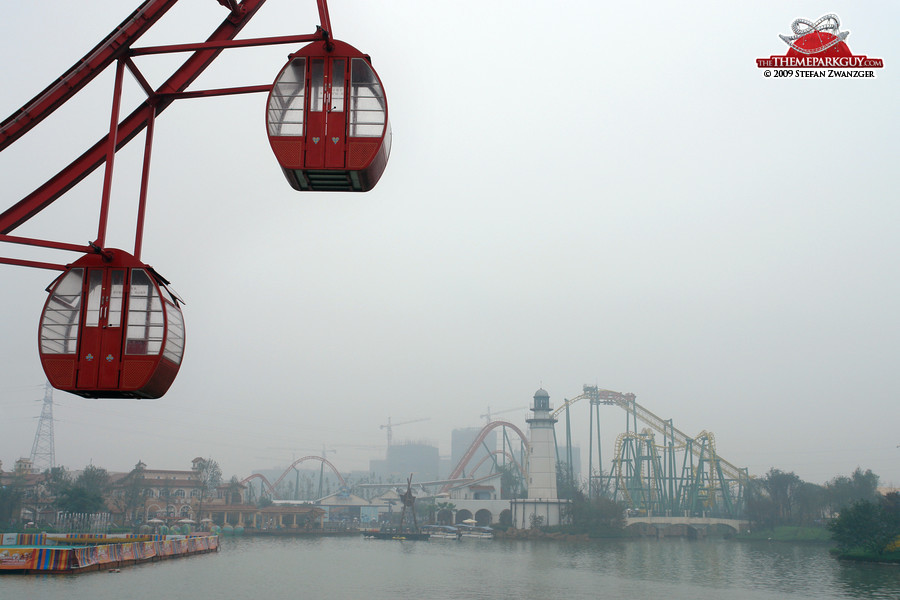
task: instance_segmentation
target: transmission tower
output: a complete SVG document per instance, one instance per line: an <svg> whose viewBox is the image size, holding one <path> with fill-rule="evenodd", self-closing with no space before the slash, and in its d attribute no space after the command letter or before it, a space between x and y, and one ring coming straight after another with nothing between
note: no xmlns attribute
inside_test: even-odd
<svg viewBox="0 0 900 600"><path fill-rule="evenodd" d="M42 409L30 456L33 468L38 473L55 467L55 455L53 421L53 400L52 387L48 381L46 385Z"/></svg>

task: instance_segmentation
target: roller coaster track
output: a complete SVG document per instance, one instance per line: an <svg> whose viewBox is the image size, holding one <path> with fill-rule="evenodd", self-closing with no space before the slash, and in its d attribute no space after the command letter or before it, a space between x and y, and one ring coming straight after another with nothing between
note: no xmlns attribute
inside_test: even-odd
<svg viewBox="0 0 900 600"><path fill-rule="evenodd" d="M484 426L465 454L461 459L447 480L454 480L460 477L468 463L476 453L480 447L488 433L492 430L499 427L505 427L514 431L520 438L527 449L529 445L527 436L516 426L506 421L493 421ZM448 483L442 487L441 492L447 492L453 483Z"/></svg>
<svg viewBox="0 0 900 600"><path fill-rule="evenodd" d="M285 470L275 482L273 485L263 474L255 473L238 482L243 485L257 478L265 486L272 498L278 499L277 490L279 485L290 473L295 466L305 461L311 460L318 461L329 467L336 476L342 488L348 488L347 484L345 480L333 464L322 456L309 455L296 460L288 467Z"/></svg>
<svg viewBox="0 0 900 600"><path fill-rule="evenodd" d="M712 436L706 432L696 437L689 436L673 426L671 422L662 419L636 402L634 394L617 392L586 385L583 389L583 393L566 401L551 414L555 418L568 407L580 400L587 399L593 403L618 406L663 436L677 446L686 446L696 458L700 458L703 451L701 446L693 443L703 435ZM720 457L714 456L725 476L735 481L743 481L749 478L746 470L740 468Z"/></svg>
<svg viewBox="0 0 900 600"><path fill-rule="evenodd" d="M254 473L238 482L243 485L255 479L259 479L266 487L273 498L276 496L274 487L263 474Z"/></svg>
<svg viewBox="0 0 900 600"><path fill-rule="evenodd" d="M524 471L515 458L510 452L503 450L496 450L485 456L470 470L470 476L474 477L474 475L482 465L490 459L492 459L496 456L505 456L516 468L524 477Z"/></svg>
<svg viewBox="0 0 900 600"><path fill-rule="evenodd" d="M282 474L276 481L273 486L276 488L287 477L296 465L302 462L310 460L319 461L330 468L337 478L341 487L345 488L349 487L342 476L333 464L324 457L313 455L309 455L295 460Z"/></svg>

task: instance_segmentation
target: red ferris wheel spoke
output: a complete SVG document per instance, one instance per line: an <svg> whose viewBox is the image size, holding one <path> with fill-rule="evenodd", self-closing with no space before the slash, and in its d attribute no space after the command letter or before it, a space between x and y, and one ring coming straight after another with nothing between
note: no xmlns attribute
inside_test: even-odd
<svg viewBox="0 0 900 600"><path fill-rule="evenodd" d="M40 93L0 124L0 151L7 147L44 119L79 91L118 58L126 55L132 45L175 4L178 0L147 0L108 36L72 67Z"/></svg>
<svg viewBox="0 0 900 600"><path fill-rule="evenodd" d="M0 215L0 233L7 234L48 206L105 162L108 134L51 179ZM154 110L159 114L175 100L173 95L183 92L209 65L223 49L214 47L195 51L169 79L158 88L153 96L143 103L119 124L117 129L115 149L119 150L145 128ZM241 10L225 19L206 42L214 43L233 39L263 4L266 0L244 0L240 5Z"/></svg>

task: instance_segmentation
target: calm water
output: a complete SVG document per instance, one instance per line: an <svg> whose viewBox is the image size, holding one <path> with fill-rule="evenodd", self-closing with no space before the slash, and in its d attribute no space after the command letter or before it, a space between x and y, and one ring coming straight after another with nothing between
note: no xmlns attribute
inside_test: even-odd
<svg viewBox="0 0 900 600"><path fill-rule="evenodd" d="M355 538L224 538L220 553L128 567L116 574L100 572L69 576L0 576L0 599L168 600L186 598L288 598L398 600L405 598L474 599L514 598L518 600L623 598L710 599L855 598L900 599L900 567L887 565L858 565L839 562L829 557L825 547L771 543L751 543L722 540L689 541L680 540L573 543L469 540L416 542L366 540Z"/></svg>

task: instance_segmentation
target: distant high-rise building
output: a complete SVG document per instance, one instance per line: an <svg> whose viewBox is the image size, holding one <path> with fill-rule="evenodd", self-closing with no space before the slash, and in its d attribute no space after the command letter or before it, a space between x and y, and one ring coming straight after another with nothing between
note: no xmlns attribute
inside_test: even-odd
<svg viewBox="0 0 900 600"><path fill-rule="evenodd" d="M482 430L482 427L471 427L451 430L451 463L450 470L455 469L459 462L465 455ZM497 429L488 432L483 442L468 463L465 470L465 475L470 475L470 471L490 452L497 451ZM486 475L489 470L483 467L479 470L479 474Z"/></svg>
<svg viewBox="0 0 900 600"><path fill-rule="evenodd" d="M398 481L405 481L412 472L414 481L431 481L439 478L439 466L440 462L438 448L429 444L408 442L400 444L393 444L388 448L386 460L370 460L370 469L376 476L387 479L392 477Z"/></svg>
<svg viewBox="0 0 900 600"><path fill-rule="evenodd" d="M572 460L572 468L573 478L575 482L580 482L582 478L581 467L581 446L574 443L571 450ZM558 445L559 458L559 462L565 465L568 461L569 452L563 441ZM585 479L586 481L586 475L584 475Z"/></svg>

